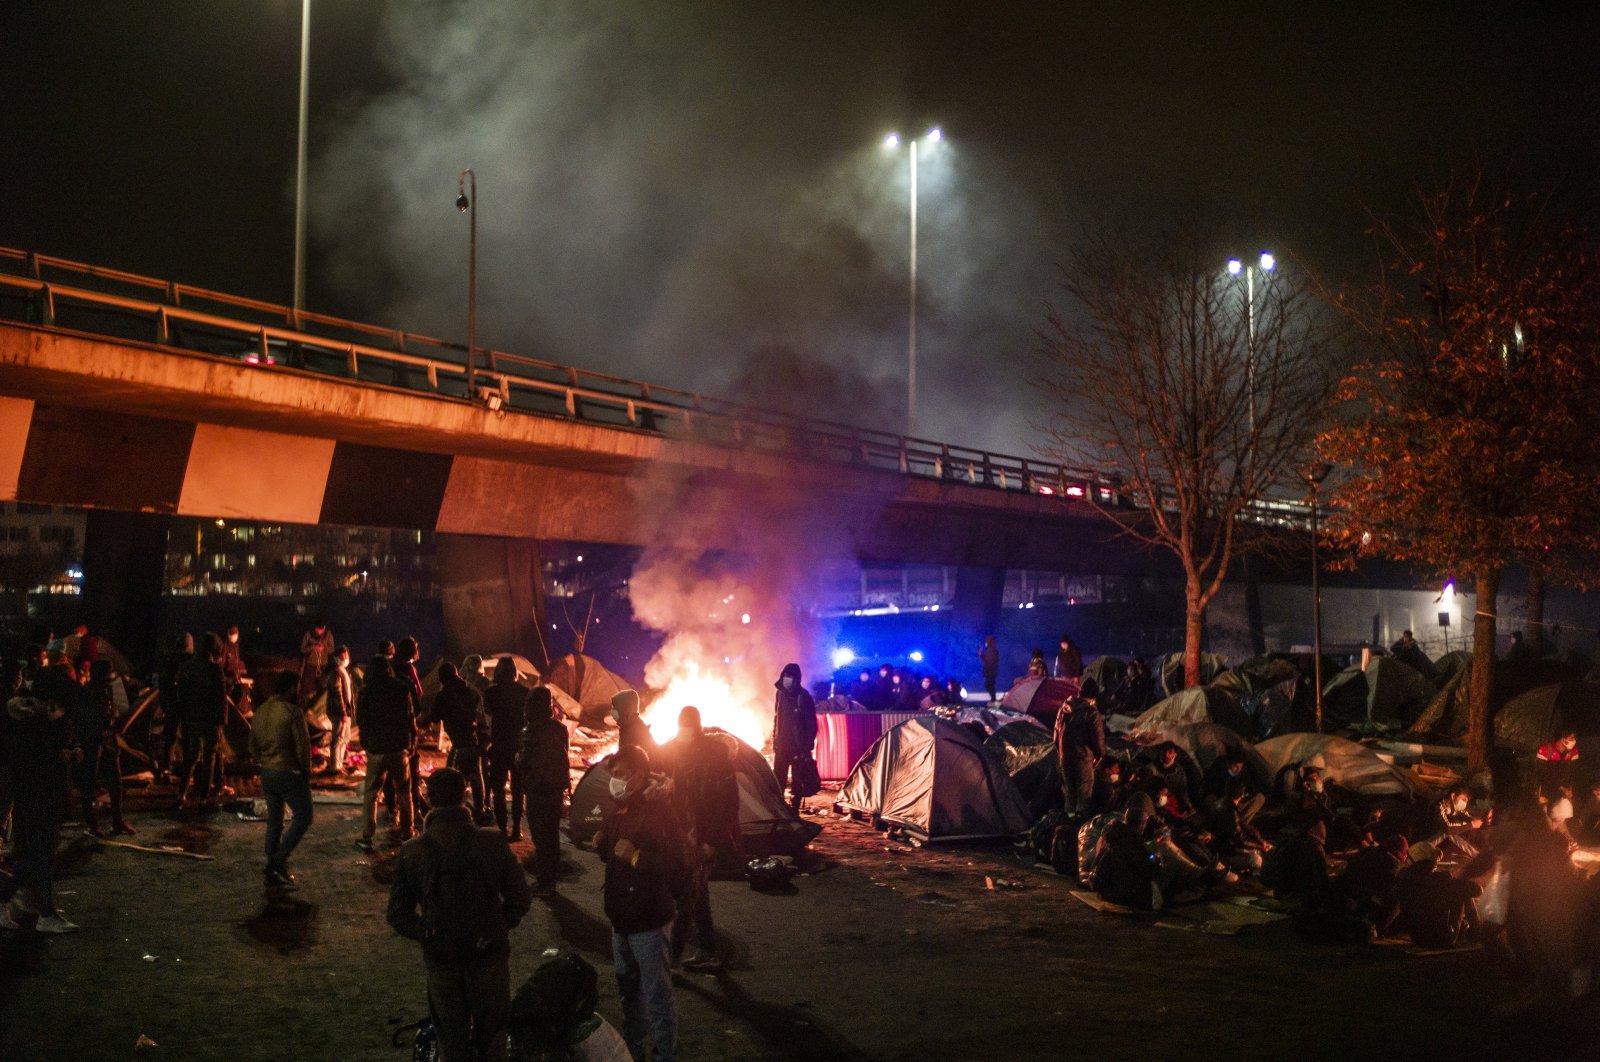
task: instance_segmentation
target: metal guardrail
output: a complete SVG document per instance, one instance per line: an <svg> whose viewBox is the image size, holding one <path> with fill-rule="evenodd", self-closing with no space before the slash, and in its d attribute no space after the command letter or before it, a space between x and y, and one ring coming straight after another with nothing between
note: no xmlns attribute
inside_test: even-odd
<svg viewBox="0 0 1600 1062"><path fill-rule="evenodd" d="M1032 459L791 414L490 349L478 349L477 394L468 394L465 346L423 335L347 320L135 274L8 248L0 248L0 318L236 359L269 370L282 367L380 386L389 386L516 413L640 431L722 447L752 450L1010 492L1059 496L1064 500L1095 498L1103 505L1138 508L1114 480L1095 472ZM1252 507L1252 521L1306 528L1310 509L1298 501L1263 500Z"/></svg>
<svg viewBox="0 0 1600 1062"><path fill-rule="evenodd" d="M508 412L564 419L742 449L748 449L1009 491L1079 497L1097 489L1102 503L1121 504L1114 484L1091 472L1041 461L790 414L490 349L478 349L477 395L468 395L465 345L106 268L0 247L0 319L9 319L233 358L265 368L278 366L490 406Z"/></svg>

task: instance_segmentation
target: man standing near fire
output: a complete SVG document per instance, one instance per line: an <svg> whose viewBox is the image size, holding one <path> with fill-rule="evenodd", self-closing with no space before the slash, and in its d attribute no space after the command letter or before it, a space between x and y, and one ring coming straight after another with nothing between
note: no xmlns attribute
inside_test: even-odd
<svg viewBox="0 0 1600 1062"><path fill-rule="evenodd" d="M773 739L774 757L773 768L781 789L786 786L791 787L791 805L797 814L800 810L802 798L798 765L802 759L811 760L818 727L814 698L802 686L800 666L790 662L783 669L776 684L775 711Z"/></svg>

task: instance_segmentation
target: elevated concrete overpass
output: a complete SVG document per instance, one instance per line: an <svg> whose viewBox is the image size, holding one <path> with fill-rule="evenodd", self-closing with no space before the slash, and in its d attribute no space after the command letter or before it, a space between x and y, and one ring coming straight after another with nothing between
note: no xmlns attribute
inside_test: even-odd
<svg viewBox="0 0 1600 1062"><path fill-rule="evenodd" d="M786 520L813 520L860 562L949 565L979 574L957 597L979 608L998 607L1000 574L1007 569L1112 573L1151 572L1160 562L1111 538L1109 525L1081 499L1090 491L1114 503L1114 487L1088 473L1038 461L784 414L495 351L473 352L441 341L70 262L0 249L0 499L85 507L93 513L85 574L111 570L122 594L150 595L153 573L137 574L137 555L155 552L164 518L175 514L275 522L413 528L437 533L447 621L465 644L517 644L531 650L531 626L541 614L538 541L559 539L650 546L661 535L660 511L728 514L729 520L700 520L704 547L760 554L765 544L749 513L777 505Z"/></svg>

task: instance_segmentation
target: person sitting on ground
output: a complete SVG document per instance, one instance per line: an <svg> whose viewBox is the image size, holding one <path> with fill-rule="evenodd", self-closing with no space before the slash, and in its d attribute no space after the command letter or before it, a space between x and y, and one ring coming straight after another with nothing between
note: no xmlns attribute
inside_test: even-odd
<svg viewBox="0 0 1600 1062"><path fill-rule="evenodd" d="M1101 759L1096 769L1093 789L1087 806L1083 811L1084 818L1090 819L1103 814L1122 810L1128 795L1128 789L1124 782L1126 767L1118 760L1107 755Z"/></svg>
<svg viewBox="0 0 1600 1062"><path fill-rule="evenodd" d="M1397 911L1395 895L1397 874L1408 858L1409 845L1404 834L1392 833L1376 843L1366 843L1350 856L1344 871L1334 882L1335 890L1350 902L1356 915L1371 925L1379 936L1387 935Z"/></svg>
<svg viewBox="0 0 1600 1062"><path fill-rule="evenodd" d="M1230 869L1242 872L1252 872L1260 869L1264 856L1272 847L1245 816L1244 809L1249 799L1248 786L1240 780L1230 782L1224 798L1211 800L1208 821L1209 831L1213 836L1219 860Z"/></svg>
<svg viewBox="0 0 1600 1062"><path fill-rule="evenodd" d="M1155 806L1155 818L1170 832L1174 844L1192 861L1203 868L1212 868L1217 862L1210 846L1214 839L1205 827L1204 818L1197 811L1174 799L1168 787L1158 783L1146 790Z"/></svg>
<svg viewBox="0 0 1600 1062"><path fill-rule="evenodd" d="M1569 829L1580 844L1588 846L1600 845L1600 779L1596 779L1587 789L1587 793L1579 806L1575 819L1569 823Z"/></svg>
<svg viewBox="0 0 1600 1062"><path fill-rule="evenodd" d="M294 887L295 879L288 869L288 859L313 822L313 808L310 784L311 768L310 738L306 718L297 701L299 672L286 670L276 674L269 699L253 712L248 751L259 762L261 787L267 805L264 878L267 888ZM284 809L287 804L293 816L287 831L284 827Z"/></svg>
<svg viewBox="0 0 1600 1062"><path fill-rule="evenodd" d="M1397 912L1391 928L1409 934L1414 945L1430 948L1448 948L1460 943L1477 925L1474 900L1483 891L1475 882L1457 878L1447 872L1436 869L1437 858L1431 856L1399 871L1396 877L1395 895Z"/></svg>
<svg viewBox="0 0 1600 1062"><path fill-rule="evenodd" d="M1550 791L1541 794L1540 800L1544 807L1547 822L1553 832L1561 836L1569 845L1576 846L1576 842L1567 826L1575 814L1571 787L1562 784Z"/></svg>
<svg viewBox="0 0 1600 1062"><path fill-rule="evenodd" d="M1164 902L1157 883L1159 869L1156 856L1147 848L1145 836L1154 809L1150 798L1145 793L1134 793L1122 815L1114 818L1100 834L1092 872L1093 887L1102 899L1126 907L1142 910L1159 909Z"/></svg>
<svg viewBox="0 0 1600 1062"><path fill-rule="evenodd" d="M1317 902L1330 886L1326 845L1327 832L1325 822L1312 818L1302 830L1284 837L1264 858L1261 875L1262 884L1273 891L1278 898L1299 903Z"/></svg>
<svg viewBox="0 0 1600 1062"><path fill-rule="evenodd" d="M1440 800L1419 803L1415 821L1406 832L1408 841L1414 843L1425 841L1442 850L1453 850L1466 859L1474 857L1485 842L1484 820L1470 814L1471 791L1465 784L1457 784L1450 787Z"/></svg>
<svg viewBox="0 0 1600 1062"><path fill-rule="evenodd" d="M1140 754L1134 761L1136 782L1147 790L1155 786L1164 786L1184 810L1192 810L1192 802L1190 798L1190 777L1177 745L1169 741L1163 742Z"/></svg>
<svg viewBox="0 0 1600 1062"><path fill-rule="evenodd" d="M509 934L527 913L532 903L526 879L505 838L495 828L477 828L465 803L467 788L465 777L451 768L439 768L427 778L428 814L422 834L403 845L396 862L386 916L396 933L420 943L427 972L427 997L443 1060L504 1060L510 1013Z"/></svg>
<svg viewBox="0 0 1600 1062"><path fill-rule="evenodd" d="M1303 766L1290 816L1291 827L1304 831L1312 822L1321 822L1326 831L1332 828L1335 818L1334 808L1320 769L1314 766Z"/></svg>

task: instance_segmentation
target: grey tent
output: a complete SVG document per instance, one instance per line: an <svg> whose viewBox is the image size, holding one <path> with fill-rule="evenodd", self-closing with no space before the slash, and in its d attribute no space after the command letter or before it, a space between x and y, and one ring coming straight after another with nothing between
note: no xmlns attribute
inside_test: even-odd
<svg viewBox="0 0 1600 1062"><path fill-rule="evenodd" d="M1004 838L1024 832L1031 823L1028 807L997 756L964 727L928 716L905 721L882 735L858 761L836 799L836 809L870 816L875 823L902 827L925 842Z"/></svg>
<svg viewBox="0 0 1600 1062"><path fill-rule="evenodd" d="M1560 737L1562 731L1576 731L1580 737L1580 748L1585 748L1582 738L1592 735L1600 736L1600 685L1586 682L1561 682L1541 686L1514 697L1497 711L1492 722L1495 744L1522 752L1533 753L1539 746Z"/></svg>
<svg viewBox="0 0 1600 1062"><path fill-rule="evenodd" d="M1437 684L1442 687L1455 675L1469 670L1472 657L1472 652L1464 650L1455 650L1446 653L1433 662Z"/></svg>
<svg viewBox="0 0 1600 1062"><path fill-rule="evenodd" d="M705 733L726 746L733 760L739 792L739 821L744 852L747 857L796 856L820 833L820 825L800 819L785 802L777 779L762 755L730 733L709 726ZM577 846L587 846L614 812L616 805L609 792L610 773L605 759L591 766L573 790L569 815L569 836Z"/></svg>
<svg viewBox="0 0 1600 1062"><path fill-rule="evenodd" d="M1251 659L1217 677L1210 686L1230 692L1254 723L1256 733L1265 736L1299 729L1314 729L1314 707L1311 703L1310 683L1303 683L1301 670L1294 660L1286 656L1264 656Z"/></svg>
<svg viewBox="0 0 1600 1062"><path fill-rule="evenodd" d="M1217 723L1247 738L1254 738L1255 726L1230 693L1216 687L1191 687L1169 697L1153 706L1138 717L1132 728L1132 734L1142 741L1141 735L1162 731L1178 725L1193 723Z"/></svg>
<svg viewBox="0 0 1600 1062"><path fill-rule="evenodd" d="M1026 802L1034 818L1042 814L1061 792L1061 776L1055 752L1053 734L1030 717L1006 723L995 730L984 743L996 756Z"/></svg>
<svg viewBox="0 0 1600 1062"><path fill-rule="evenodd" d="M1254 746L1275 779L1282 779L1284 796L1290 783L1287 774L1303 765L1319 766L1326 782L1366 797L1397 796L1411 797L1424 794L1427 788L1411 773L1388 762L1372 749L1344 738L1328 734L1297 733L1269 739Z"/></svg>
<svg viewBox="0 0 1600 1062"><path fill-rule="evenodd" d="M1431 683L1416 670L1392 657L1373 657L1365 671L1358 664L1342 671L1323 687L1324 716L1343 726L1384 724L1404 725L1417 718L1435 691Z"/></svg>
<svg viewBox="0 0 1600 1062"><path fill-rule="evenodd" d="M1185 665L1184 652L1169 654L1161 660L1158 672L1163 692L1169 696L1185 688ZM1207 686L1228 669L1226 658L1216 653L1200 652L1200 683Z"/></svg>
<svg viewBox="0 0 1600 1062"><path fill-rule="evenodd" d="M1103 696L1118 689L1125 680L1127 672L1127 664L1119 658L1111 656L1103 656L1088 664L1081 677L1082 681L1093 680Z"/></svg>

